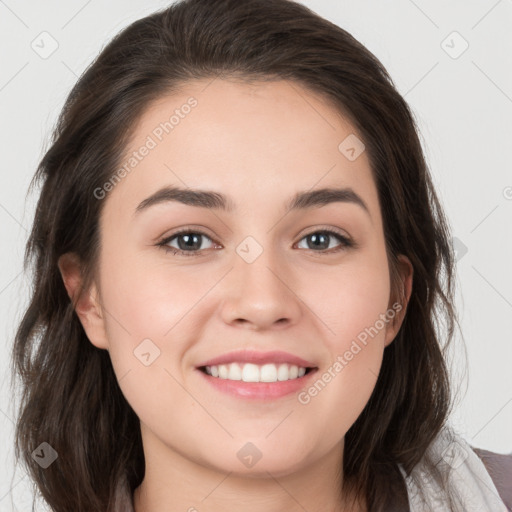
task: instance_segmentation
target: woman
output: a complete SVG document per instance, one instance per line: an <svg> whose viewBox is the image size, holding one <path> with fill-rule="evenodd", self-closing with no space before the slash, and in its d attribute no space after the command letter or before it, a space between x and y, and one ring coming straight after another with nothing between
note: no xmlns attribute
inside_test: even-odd
<svg viewBox="0 0 512 512"><path fill-rule="evenodd" d="M227 510L235 507L250 511L297 510L374 511L507 510L483 461L446 425L451 402L443 350L451 338L456 320L453 304L454 261L448 224L433 188L411 113L378 60L349 34L300 5L286 0L187 0L133 23L107 46L74 87L61 114L52 144L33 179L43 184L25 257L35 263L33 296L17 333L13 356L24 390L17 427L17 447L47 504L55 511L94 511ZM440 314L447 320L447 340L435 328Z"/></svg>

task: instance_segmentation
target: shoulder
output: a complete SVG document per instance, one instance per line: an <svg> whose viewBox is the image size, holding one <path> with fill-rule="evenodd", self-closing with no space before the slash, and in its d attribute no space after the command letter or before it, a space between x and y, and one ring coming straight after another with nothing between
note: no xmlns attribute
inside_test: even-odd
<svg viewBox="0 0 512 512"><path fill-rule="evenodd" d="M508 454L501 454L482 449L471 447L473 451L477 454L484 464L501 498L509 510L512 510L512 453Z"/></svg>

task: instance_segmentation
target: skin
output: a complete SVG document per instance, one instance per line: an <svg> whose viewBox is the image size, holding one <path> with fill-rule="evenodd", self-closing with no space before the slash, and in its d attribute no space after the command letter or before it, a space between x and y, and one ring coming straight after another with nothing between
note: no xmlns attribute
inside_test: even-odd
<svg viewBox="0 0 512 512"><path fill-rule="evenodd" d="M362 500L352 509L337 495L346 432L361 413L374 388L385 348L393 341L402 322L412 287L412 266L406 256L400 256L400 272L405 298L402 310L307 404L298 403L296 393L270 402L257 402L224 395L205 382L195 366L208 359L238 348L287 351L316 363L321 374L349 349L353 340L393 306L379 199L366 152L351 162L337 149L341 141L357 131L327 102L296 84L285 81L249 85L217 78L186 83L182 90L161 98L147 109L138 124L126 154L139 148L156 127L193 95L199 104L107 195L100 221L101 249L97 279L75 308L92 344L109 352L122 392L140 419L146 464L146 477L134 494L135 512L186 511L221 512L235 508L250 512L367 510ZM135 216L134 211L139 203L165 184L222 192L231 198L235 209L229 213L170 202L153 206ZM354 203L342 202L286 213L285 203L298 191L330 187L350 187L365 201L370 214ZM175 255L155 245L159 240L191 225L207 234L200 239L200 255ZM81 281L76 258L68 253L58 263L69 295L75 297ZM327 253L307 242L321 229L333 228L359 245L345 249L337 238L329 237ZM254 262L248 264L235 250L248 235L254 238L264 250ZM160 356L147 367L132 352L147 337L159 348ZM236 453L250 441L261 451L261 458L251 469L242 464ZM184 248L177 237L167 245Z"/></svg>

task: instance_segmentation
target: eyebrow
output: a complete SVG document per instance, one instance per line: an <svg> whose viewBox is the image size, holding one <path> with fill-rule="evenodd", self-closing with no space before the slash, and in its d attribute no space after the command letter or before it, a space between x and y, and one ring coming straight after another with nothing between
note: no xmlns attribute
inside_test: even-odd
<svg viewBox="0 0 512 512"><path fill-rule="evenodd" d="M170 202L178 202L186 205L231 212L235 210L235 206L232 200L221 193L210 191L194 189L187 189L171 186L167 186L160 189L145 199L135 208L134 215L143 211L154 205ZM314 207L318 207L337 202L357 204L371 216L368 207L362 198L350 188L324 188L306 191L301 191L295 194L286 205L286 210L300 210Z"/></svg>

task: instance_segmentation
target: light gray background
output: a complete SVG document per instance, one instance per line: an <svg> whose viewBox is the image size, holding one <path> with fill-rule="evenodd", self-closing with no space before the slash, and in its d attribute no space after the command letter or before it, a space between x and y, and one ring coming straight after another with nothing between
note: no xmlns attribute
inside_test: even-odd
<svg viewBox="0 0 512 512"><path fill-rule="evenodd" d="M453 355L455 381L460 387L459 401L451 421L472 445L504 453L512 451L512 246L511 237L512 199L511 145L512 131L512 0L456 1L399 0L392 2L365 1L303 0L303 4L352 33L382 61L417 117L433 178L458 242L459 251L457 304L467 350L468 366L466 375L461 336L456 337ZM109 2L74 0L65 2L0 0L0 106L1 110L0 213L2 248L0 255L0 379L0 423L2 459L0 466L0 511L29 510L29 480L22 471L12 472L14 410L10 394L8 369L13 332L27 302L29 281L21 272L24 247L32 219L36 198L33 194L25 204L27 186L48 143L50 132L66 96L77 78L110 38L131 22L169 4L169 1L113 0ZM53 54L44 59L37 53L50 50L53 38L59 46ZM461 55L465 40L469 46Z"/></svg>

